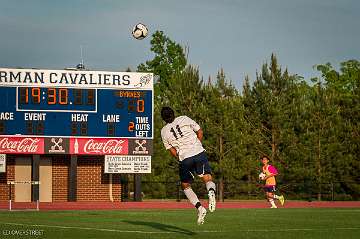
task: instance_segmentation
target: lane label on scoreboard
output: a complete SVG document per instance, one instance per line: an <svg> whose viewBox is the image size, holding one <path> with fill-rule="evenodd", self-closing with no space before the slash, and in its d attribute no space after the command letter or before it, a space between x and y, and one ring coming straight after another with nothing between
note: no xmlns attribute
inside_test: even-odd
<svg viewBox="0 0 360 239"><path fill-rule="evenodd" d="M105 155L104 168L105 173L151 173L151 156L139 156L121 155L123 156L117 155Z"/></svg>

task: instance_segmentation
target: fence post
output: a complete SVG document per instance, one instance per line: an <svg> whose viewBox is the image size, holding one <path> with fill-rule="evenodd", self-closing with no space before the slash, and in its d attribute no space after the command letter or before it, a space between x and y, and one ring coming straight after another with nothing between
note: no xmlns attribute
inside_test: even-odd
<svg viewBox="0 0 360 239"><path fill-rule="evenodd" d="M12 209L12 184L11 183L7 183L9 184L9 211L13 210Z"/></svg>
<svg viewBox="0 0 360 239"><path fill-rule="evenodd" d="M313 201L312 200L312 179L306 178L305 181L305 187L307 187L308 199L309 202Z"/></svg>
<svg viewBox="0 0 360 239"><path fill-rule="evenodd" d="M179 181L176 182L177 194L177 200L175 201L180 202L181 200L181 182Z"/></svg>
<svg viewBox="0 0 360 239"><path fill-rule="evenodd" d="M334 201L334 185L332 181L331 183L331 189L332 201Z"/></svg>

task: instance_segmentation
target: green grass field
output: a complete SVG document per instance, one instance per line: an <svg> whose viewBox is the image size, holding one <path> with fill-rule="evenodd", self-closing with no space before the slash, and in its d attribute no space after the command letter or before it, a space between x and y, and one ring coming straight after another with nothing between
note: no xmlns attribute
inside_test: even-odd
<svg viewBox="0 0 360 239"><path fill-rule="evenodd" d="M295 239L300 238L342 238L346 239L353 238L360 238L360 209L311 209L219 209L213 213L208 213L205 224L200 226L196 225L196 210L143 210L111 211L54 211L26 212L22 211L12 212L0 211L0 238L113 238L172 238L214 238L218 239L237 238L274 238L278 239L285 238ZM28 235L33 230L37 230L37 235ZM24 234L15 235L20 232Z"/></svg>

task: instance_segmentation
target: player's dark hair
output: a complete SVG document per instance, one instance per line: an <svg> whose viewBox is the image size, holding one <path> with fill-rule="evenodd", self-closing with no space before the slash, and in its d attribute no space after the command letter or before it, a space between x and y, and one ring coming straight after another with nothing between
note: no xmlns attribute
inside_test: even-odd
<svg viewBox="0 0 360 239"><path fill-rule="evenodd" d="M265 158L269 161L270 161L270 158L266 155L262 155L264 156L261 156L260 160L261 158L261 160Z"/></svg>
<svg viewBox="0 0 360 239"><path fill-rule="evenodd" d="M169 107L163 107L161 110L161 116L163 120L167 123L170 123L174 121L175 117L174 111Z"/></svg>

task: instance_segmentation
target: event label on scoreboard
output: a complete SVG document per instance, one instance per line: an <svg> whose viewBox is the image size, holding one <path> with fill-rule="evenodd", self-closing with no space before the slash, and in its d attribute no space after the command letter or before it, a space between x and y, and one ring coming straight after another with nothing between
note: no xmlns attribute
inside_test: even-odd
<svg viewBox="0 0 360 239"><path fill-rule="evenodd" d="M120 155L105 155L104 169L105 173L151 173L151 156L140 156Z"/></svg>

